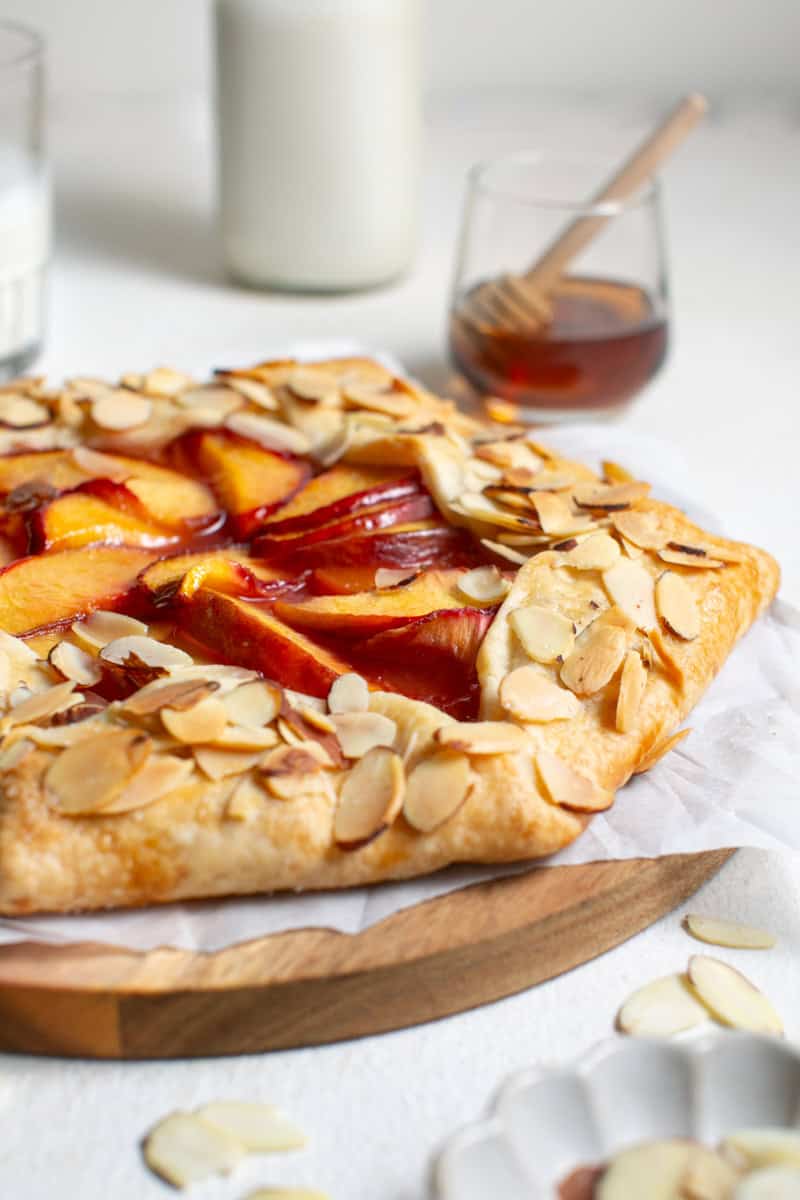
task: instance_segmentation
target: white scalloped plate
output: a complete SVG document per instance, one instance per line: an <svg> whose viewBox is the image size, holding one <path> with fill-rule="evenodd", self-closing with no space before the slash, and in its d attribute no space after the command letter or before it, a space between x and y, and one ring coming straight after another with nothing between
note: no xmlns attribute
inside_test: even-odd
<svg viewBox="0 0 800 1200"><path fill-rule="evenodd" d="M532 1068L513 1075L502 1087L488 1117L453 1134L439 1154L434 1167L433 1193L438 1200L553 1200L556 1184L577 1166L600 1162L623 1147L646 1139L674 1136L694 1137L711 1145L735 1129L769 1126L800 1127L800 1051L777 1039L723 1031L674 1042L617 1038L600 1044L574 1065L564 1068Z"/></svg>

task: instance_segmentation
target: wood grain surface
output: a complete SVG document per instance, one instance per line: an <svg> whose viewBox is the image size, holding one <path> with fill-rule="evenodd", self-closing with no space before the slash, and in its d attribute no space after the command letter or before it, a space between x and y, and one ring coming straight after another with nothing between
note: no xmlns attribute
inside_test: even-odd
<svg viewBox="0 0 800 1200"><path fill-rule="evenodd" d="M723 850L701 854L540 869L463 889L400 912L354 936L317 928L278 934L211 954L166 949L143 954L98 945L54 946L28 943L0 948L0 1050L104 1058L167 1058L234 1054L318 1044L383 1032L443 1017L513 994L584 963L637 933L677 906L720 869L734 851Z"/></svg>

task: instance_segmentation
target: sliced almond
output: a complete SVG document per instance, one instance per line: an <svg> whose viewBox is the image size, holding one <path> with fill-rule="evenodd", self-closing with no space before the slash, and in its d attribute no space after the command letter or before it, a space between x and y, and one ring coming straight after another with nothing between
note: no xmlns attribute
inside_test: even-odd
<svg viewBox="0 0 800 1200"><path fill-rule="evenodd" d="M654 651L660 667L676 686L683 687L685 680L685 673L681 664L673 651L674 642L670 645L660 628L653 628L647 636L647 645Z"/></svg>
<svg viewBox="0 0 800 1200"><path fill-rule="evenodd" d="M305 735L305 732L295 727L284 718L280 716L276 722L277 731L280 736L289 746L302 747L308 739Z"/></svg>
<svg viewBox="0 0 800 1200"><path fill-rule="evenodd" d="M79 685L89 687L99 682L102 677L102 669L95 658L84 650L70 642L62 641L53 646L48 656L48 661L66 680L70 680Z"/></svg>
<svg viewBox="0 0 800 1200"><path fill-rule="evenodd" d="M177 396L176 401L182 408L207 410L218 418L220 422L230 414L239 410L244 406L244 398L239 391L225 386L206 385L201 387L188 389Z"/></svg>
<svg viewBox="0 0 800 1200"><path fill-rule="evenodd" d="M740 1181L732 1195L730 1200L796 1200L800 1193L800 1167L782 1166L773 1166L755 1170Z"/></svg>
<svg viewBox="0 0 800 1200"><path fill-rule="evenodd" d="M376 588L381 589L394 587L410 581L417 573L415 570L406 568L378 568L375 573L374 582Z"/></svg>
<svg viewBox="0 0 800 1200"><path fill-rule="evenodd" d="M478 444L474 452L476 457L503 469L526 472L521 478L526 481L533 479L542 466L542 458L522 441L514 439L505 439Z"/></svg>
<svg viewBox="0 0 800 1200"><path fill-rule="evenodd" d="M173 666L192 664L191 656L178 648L146 636L138 635L130 635L116 638L102 647L100 654L101 659L111 664L123 667L134 667L142 665L149 668L164 670Z"/></svg>
<svg viewBox="0 0 800 1200"><path fill-rule="evenodd" d="M166 730L177 740L185 744L199 744L215 742L224 733L228 718L224 702L210 695L187 708L163 707L160 711L161 720Z"/></svg>
<svg viewBox="0 0 800 1200"><path fill-rule="evenodd" d="M397 735L397 726L395 722L382 714L370 712L346 712L333 714L337 737L343 754L348 758L360 758L375 746L392 747Z"/></svg>
<svg viewBox="0 0 800 1200"><path fill-rule="evenodd" d="M304 708L312 708L321 713L327 712L328 708L327 703L325 699L285 687L283 690L284 697L291 710L299 711Z"/></svg>
<svg viewBox="0 0 800 1200"><path fill-rule="evenodd" d="M13 393L0 394L0 424L20 429L36 427L49 422L51 415L49 409L45 406L28 397Z"/></svg>
<svg viewBox="0 0 800 1200"><path fill-rule="evenodd" d="M123 637L136 636L147 636L148 626L135 618L111 611L97 610L81 621L73 623L71 630L81 645L92 650L99 650L111 642Z"/></svg>
<svg viewBox="0 0 800 1200"><path fill-rule="evenodd" d="M736 1131L725 1138L722 1144L723 1151L748 1168L759 1168L780 1165L800 1169L800 1130L776 1128L754 1128Z"/></svg>
<svg viewBox="0 0 800 1200"><path fill-rule="evenodd" d="M623 536L619 535L620 539L620 543L627 557L635 560L643 557L645 551L631 542Z"/></svg>
<svg viewBox="0 0 800 1200"><path fill-rule="evenodd" d="M286 450L293 454L302 455L307 454L311 448L311 442L306 434L277 420L249 412L238 412L229 416L225 423L227 428L245 438L255 441L269 449L276 448Z"/></svg>
<svg viewBox="0 0 800 1200"><path fill-rule="evenodd" d="M243 750L255 751L268 749L277 745L279 741L278 733L271 727L255 728L229 724L217 738L213 739L213 746L220 749Z"/></svg>
<svg viewBox="0 0 800 1200"><path fill-rule="evenodd" d="M770 949L776 944L776 938L769 932L742 924L708 917L698 914L688 914L684 922L689 933L697 939L710 944L726 947L742 949Z"/></svg>
<svg viewBox="0 0 800 1200"><path fill-rule="evenodd" d="M305 1135L276 1108L267 1104L232 1101L217 1101L197 1109L194 1114L197 1119L219 1131L236 1139L248 1152L263 1153L299 1149L307 1143Z"/></svg>
<svg viewBox="0 0 800 1200"><path fill-rule="evenodd" d="M615 484L636 482L634 475L624 467L612 460L603 460L601 464L601 469L606 480L611 484Z"/></svg>
<svg viewBox="0 0 800 1200"><path fill-rule="evenodd" d="M244 1200L331 1200L329 1194L301 1187L268 1187L249 1194Z"/></svg>
<svg viewBox="0 0 800 1200"><path fill-rule="evenodd" d="M336 735L336 726L334 720L325 713L321 712L316 708L308 706L303 706L299 711L300 715L306 723L321 732Z"/></svg>
<svg viewBox="0 0 800 1200"><path fill-rule="evenodd" d="M669 539L661 524L661 518L657 511L630 510L612 514L611 524L618 533L638 548L658 550L664 547Z"/></svg>
<svg viewBox="0 0 800 1200"><path fill-rule="evenodd" d="M341 846L358 846L370 840L391 825L402 808L405 790L405 774L401 757L386 746L377 746L367 752L352 768L342 784L334 821L334 839Z"/></svg>
<svg viewBox="0 0 800 1200"><path fill-rule="evenodd" d="M287 386L294 396L300 399L319 404L336 404L339 399L339 383L336 376L318 369L299 367L292 371L287 381Z"/></svg>
<svg viewBox="0 0 800 1200"><path fill-rule="evenodd" d="M680 1188L696 1145L688 1140L674 1139L661 1141L647 1141L628 1148L614 1155L595 1187L595 1200L678 1200L682 1200Z"/></svg>
<svg viewBox="0 0 800 1200"><path fill-rule="evenodd" d="M71 746L87 738L96 736L101 731L97 723L87 719L70 723L51 725L44 727L33 725L18 726L7 735L4 744L8 744L14 739L30 740L34 745L47 749L59 749ZM5 763L1 769L6 769Z"/></svg>
<svg viewBox="0 0 800 1200"><path fill-rule="evenodd" d="M668 546L658 551L659 557L662 561L675 565L696 569L717 569L722 567L726 564L720 559L710 556L704 551L699 551L683 549L678 549Z"/></svg>
<svg viewBox="0 0 800 1200"><path fill-rule="evenodd" d="M642 757L634 770L633 774L641 774L651 769L669 752L689 735L691 730L687 728L678 731L667 738L657 743L648 751Z"/></svg>
<svg viewBox="0 0 800 1200"><path fill-rule="evenodd" d="M116 797L102 807L102 815L124 813L144 808L174 791L186 782L192 773L193 765L192 761L167 754L155 754L150 756L141 768L137 770L132 779Z"/></svg>
<svg viewBox="0 0 800 1200"><path fill-rule="evenodd" d="M217 685L203 680L175 681L168 679L158 680L141 688L121 703L121 711L130 716L141 717L160 712L165 707L183 711L212 695L217 689Z"/></svg>
<svg viewBox="0 0 800 1200"><path fill-rule="evenodd" d="M624 1003L617 1014L616 1025L620 1031L632 1036L649 1037L669 1037L709 1020L709 1013L694 993L686 975L675 974L659 978L636 990Z"/></svg>
<svg viewBox="0 0 800 1200"><path fill-rule="evenodd" d="M458 588L468 599L481 604L495 604L500 602L506 595L511 587L509 581L503 578L495 566L484 566L475 568L465 573L458 581Z"/></svg>
<svg viewBox="0 0 800 1200"><path fill-rule="evenodd" d="M616 711L616 730L621 733L626 733L635 728L638 714L646 687L648 672L638 651L633 649L626 654L621 676Z"/></svg>
<svg viewBox="0 0 800 1200"><path fill-rule="evenodd" d="M366 681L360 675L353 673L345 673L333 681L328 697L328 706L331 714L340 714L365 711L369 708L369 690Z"/></svg>
<svg viewBox="0 0 800 1200"><path fill-rule="evenodd" d="M561 681L578 696L592 695L605 688L620 668L626 653L628 641L625 631L617 626L591 624L573 651L565 660L560 672Z"/></svg>
<svg viewBox="0 0 800 1200"><path fill-rule="evenodd" d="M321 772L324 768L332 765L323 747L318 743L310 741L296 746L285 745L279 746L262 757L259 764L260 771L266 776L285 775L297 775Z"/></svg>
<svg viewBox="0 0 800 1200"><path fill-rule="evenodd" d="M701 1000L717 1020L728 1026L756 1033L783 1034L783 1023L769 1000L742 973L725 963L706 955L694 955L689 959L688 974L690 981Z"/></svg>
<svg viewBox="0 0 800 1200"><path fill-rule="evenodd" d="M407 394L400 394L357 385L353 383L345 386L343 393L345 401L348 406L381 414L396 419L401 419L410 415L415 412L418 406L415 400Z"/></svg>
<svg viewBox="0 0 800 1200"><path fill-rule="evenodd" d="M530 490L525 488L513 490L507 487L491 484L481 488L482 494L493 502L529 515L533 506L530 497Z"/></svg>
<svg viewBox="0 0 800 1200"><path fill-rule="evenodd" d="M614 565L602 573L603 583L612 601L634 622L637 627L646 631L654 628L657 624L654 581L652 576L639 562L621 557Z"/></svg>
<svg viewBox="0 0 800 1200"><path fill-rule="evenodd" d="M432 832L455 814L465 801L471 785L472 775L468 756L443 749L423 759L411 770L407 778L403 812L405 818L411 826L423 833Z"/></svg>
<svg viewBox="0 0 800 1200"><path fill-rule="evenodd" d="M282 693L278 685L262 680L256 680L244 684L229 692L223 700L228 719L231 723L251 728L260 728L271 723L279 713L282 701Z"/></svg>
<svg viewBox="0 0 800 1200"><path fill-rule="evenodd" d="M581 711L580 701L569 691L559 686L544 675L534 665L518 667L505 676L500 684L499 695L500 701L506 711L519 720L530 722L548 722L571 719Z"/></svg>
<svg viewBox="0 0 800 1200"><path fill-rule="evenodd" d="M152 396L169 397L174 397L194 384L195 380L185 373L170 367L157 367L144 375L137 378L123 377L122 383L135 388L140 388Z"/></svg>
<svg viewBox="0 0 800 1200"><path fill-rule="evenodd" d="M697 637L700 631L700 616L698 606L693 593L684 579L673 571L665 571L658 580L655 587L655 598L658 614L672 633L685 640L692 640Z"/></svg>
<svg viewBox="0 0 800 1200"><path fill-rule="evenodd" d="M612 512L625 509L648 496L651 490L649 484L637 481L626 483L609 485L586 483L577 485L572 492L574 501L579 507L607 512Z"/></svg>
<svg viewBox="0 0 800 1200"><path fill-rule="evenodd" d="M494 554L516 565L523 565L528 562L529 556L521 553L516 550L501 543L493 541L489 539L481 539L481 545Z"/></svg>
<svg viewBox="0 0 800 1200"><path fill-rule="evenodd" d="M438 728L434 734L434 741L442 748L465 753L471 756L483 756L517 752L530 747L524 731L507 722L483 721L485 722L457 722Z"/></svg>
<svg viewBox="0 0 800 1200"><path fill-rule="evenodd" d="M589 535L568 551L566 555L566 565L581 570L605 570L614 565L620 556L620 548L617 541L604 532L598 532Z"/></svg>
<svg viewBox="0 0 800 1200"><path fill-rule="evenodd" d="M24 640L0 630L0 649L8 658L14 670L20 669L25 670L37 662L37 656Z"/></svg>
<svg viewBox="0 0 800 1200"><path fill-rule="evenodd" d="M264 383L259 381L233 375L225 376L225 380L228 386L236 391L251 403L264 410L273 411L278 410L278 402L271 388Z"/></svg>
<svg viewBox="0 0 800 1200"><path fill-rule="evenodd" d="M185 682L208 682L214 685L220 696L226 695L243 684L259 679L258 672L240 667L223 664L193 664L189 666L180 665L167 667L167 674L170 680Z"/></svg>
<svg viewBox="0 0 800 1200"><path fill-rule="evenodd" d="M23 724L32 724L51 717L66 710L82 698L74 692L75 685L74 681L69 680L38 692L32 693L13 706L2 723L6 729Z"/></svg>
<svg viewBox="0 0 800 1200"><path fill-rule="evenodd" d="M552 535L566 535L592 527L592 519L584 515L575 515L562 495L545 492L532 494L531 503L537 514L542 528L545 533Z"/></svg>
<svg viewBox="0 0 800 1200"><path fill-rule="evenodd" d="M216 781L246 772L256 765L261 757L261 751L252 752L234 749L222 749L206 746L195 746L193 750L194 758L199 768L207 778Z"/></svg>
<svg viewBox="0 0 800 1200"><path fill-rule="evenodd" d="M34 741L22 736L19 741L9 744L7 739L0 751L0 769L4 772L11 772L21 765L35 749Z"/></svg>
<svg viewBox="0 0 800 1200"><path fill-rule="evenodd" d="M97 398L91 404L91 416L95 424L105 430L118 432L136 428L145 424L152 414L152 401L146 397L123 389L119 389Z"/></svg>
<svg viewBox="0 0 800 1200"><path fill-rule="evenodd" d="M62 751L49 768L45 776L45 792L48 803L64 815L76 816L100 812L115 800L147 761L152 748L152 741L140 731L119 729L105 731L92 738L87 738Z"/></svg>
<svg viewBox="0 0 800 1200"><path fill-rule="evenodd" d="M613 793L599 787L564 760L546 750L538 750L536 757L536 764L540 779L550 800L555 804L568 809L581 812L591 812L602 811L610 807L614 798Z"/></svg>
<svg viewBox="0 0 800 1200"><path fill-rule="evenodd" d="M315 461L323 468L327 468L333 465L341 459L350 447L353 437L353 433L349 424L345 423L319 443L315 443L310 452L313 456Z"/></svg>
<svg viewBox="0 0 800 1200"><path fill-rule="evenodd" d="M263 789L256 784L250 777L246 776L237 782L227 802L224 815L226 819L236 821L247 822L257 815L264 807L264 796Z"/></svg>
<svg viewBox="0 0 800 1200"><path fill-rule="evenodd" d="M228 1174L246 1153L245 1146L229 1133L211 1126L189 1113L175 1112L162 1120L152 1129L144 1141L143 1152L145 1161L151 1170L177 1188L183 1188L217 1174Z"/></svg>
<svg viewBox="0 0 800 1200"><path fill-rule="evenodd" d="M474 519L502 528L520 532L536 532L541 528L537 519L512 512L494 504L480 493L463 492L451 505L454 510Z"/></svg>
<svg viewBox="0 0 800 1200"><path fill-rule="evenodd" d="M574 646L575 634L573 623L562 615L554 611L535 604L531 604L514 610L509 617L509 622L516 636L529 657L543 664L565 659L571 652Z"/></svg>

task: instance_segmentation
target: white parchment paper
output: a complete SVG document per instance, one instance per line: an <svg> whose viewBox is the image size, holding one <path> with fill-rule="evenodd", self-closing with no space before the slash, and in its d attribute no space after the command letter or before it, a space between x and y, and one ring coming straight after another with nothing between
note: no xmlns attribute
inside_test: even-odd
<svg viewBox="0 0 800 1200"><path fill-rule="evenodd" d="M743 639L687 722L693 732L649 773L635 778L619 793L611 811L596 817L577 843L547 861L547 866L708 850L723 847L800 848L800 612L779 600ZM325 894L285 895L180 904L121 913L0 920L0 944L29 940L58 943L85 941L108 943L142 950L165 946L211 951L276 932L314 926L355 933L401 909L460 887L509 873L499 868L454 868L421 880ZM572 456L593 463L609 456L653 482L656 495L680 506L706 528L734 534L715 516L692 505L690 480L676 451L665 443L612 426L581 425L555 431L542 437Z"/></svg>

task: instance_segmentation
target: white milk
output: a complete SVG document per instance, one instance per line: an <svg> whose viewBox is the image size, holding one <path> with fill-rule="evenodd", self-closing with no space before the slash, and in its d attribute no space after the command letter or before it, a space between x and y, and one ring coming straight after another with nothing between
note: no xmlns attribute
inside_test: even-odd
<svg viewBox="0 0 800 1200"><path fill-rule="evenodd" d="M48 182L44 169L18 150L0 144L0 366L16 359L21 366L26 352L34 350L42 339L44 275L50 247L50 199Z"/></svg>
<svg viewBox="0 0 800 1200"><path fill-rule="evenodd" d="M410 262L416 237L421 138L420 0L216 0L221 233L227 265L236 276L255 285L338 291L376 284L399 274Z"/></svg>

